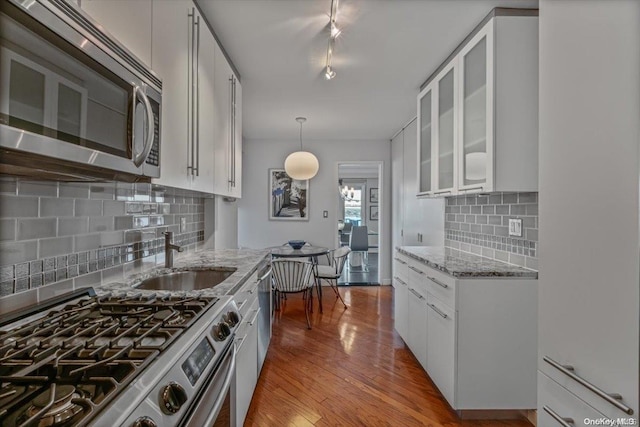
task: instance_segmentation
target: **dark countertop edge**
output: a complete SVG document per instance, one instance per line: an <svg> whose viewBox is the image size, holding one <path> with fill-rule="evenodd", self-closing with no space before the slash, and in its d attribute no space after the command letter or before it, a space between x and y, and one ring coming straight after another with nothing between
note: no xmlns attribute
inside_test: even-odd
<svg viewBox="0 0 640 427"><path fill-rule="evenodd" d="M538 272L534 270L531 270L523 272L502 272L480 271L472 271L452 272L440 265L407 251L401 247L395 247L399 252L442 272L456 278L465 279L487 278L498 279L502 278L507 279L529 279L538 280ZM479 255L460 251L471 256L475 256L481 258L485 258L494 262L501 263L506 265L525 269L519 266L506 263L501 261L483 257Z"/></svg>

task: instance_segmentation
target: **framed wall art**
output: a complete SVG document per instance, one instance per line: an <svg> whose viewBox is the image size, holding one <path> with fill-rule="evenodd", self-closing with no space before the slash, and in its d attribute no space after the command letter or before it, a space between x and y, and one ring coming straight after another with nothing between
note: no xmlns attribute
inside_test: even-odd
<svg viewBox="0 0 640 427"><path fill-rule="evenodd" d="M270 193L269 214L269 220L304 221L308 221L309 187L309 181L294 180L287 175L284 169L269 169L269 189Z"/></svg>

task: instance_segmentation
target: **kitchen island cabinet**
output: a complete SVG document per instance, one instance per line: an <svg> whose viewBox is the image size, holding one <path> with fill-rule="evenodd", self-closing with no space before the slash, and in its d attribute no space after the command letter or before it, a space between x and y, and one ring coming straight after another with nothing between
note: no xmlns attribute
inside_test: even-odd
<svg viewBox="0 0 640 427"><path fill-rule="evenodd" d="M402 262L408 266L409 285L418 295L427 294L423 304L407 304L408 319L419 319L420 325L414 327L423 331L426 347L411 334L413 324L408 325L409 333L401 334L419 362L426 360L425 370L454 410L464 417L475 417L477 410L522 410L536 408L537 272L442 247L398 247L396 254L396 272L401 272ZM394 283L399 282L400 277L394 277Z"/></svg>

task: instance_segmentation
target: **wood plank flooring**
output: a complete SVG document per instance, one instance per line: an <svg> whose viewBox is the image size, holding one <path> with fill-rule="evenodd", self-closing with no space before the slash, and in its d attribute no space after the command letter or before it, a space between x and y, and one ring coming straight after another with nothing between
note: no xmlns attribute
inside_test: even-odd
<svg viewBox="0 0 640 427"><path fill-rule="evenodd" d="M393 328L393 288L389 286L377 287L352 287L339 288L349 308L345 310L330 288L324 288L324 314L319 313L315 300L311 331L307 328L300 294L290 295L275 315L272 340L244 426L369 426L532 427L526 420L506 420L460 421L451 409Z"/></svg>

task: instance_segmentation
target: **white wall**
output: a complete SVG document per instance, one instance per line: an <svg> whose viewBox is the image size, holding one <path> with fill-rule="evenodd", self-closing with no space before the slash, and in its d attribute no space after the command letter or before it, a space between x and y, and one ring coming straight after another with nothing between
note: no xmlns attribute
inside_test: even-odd
<svg viewBox="0 0 640 427"><path fill-rule="evenodd" d="M320 168L318 173L310 182L308 208L308 221L268 221L269 197L269 168L283 168L285 157L299 147L299 141L293 139L288 141L252 140L244 139L243 144L243 198L238 201L238 243L240 247L262 248L281 244L291 239L303 239L322 246L334 247L336 243L338 212L336 169L337 162L354 161L384 161L383 178L383 187L379 191L381 200L386 200L384 212L379 212L383 219L380 240L386 248L381 264L380 279L382 283L390 283L390 255L391 251L390 230L390 144L388 140L365 141L304 141L304 147L318 157ZM328 211L328 218L322 218L324 210Z"/></svg>

